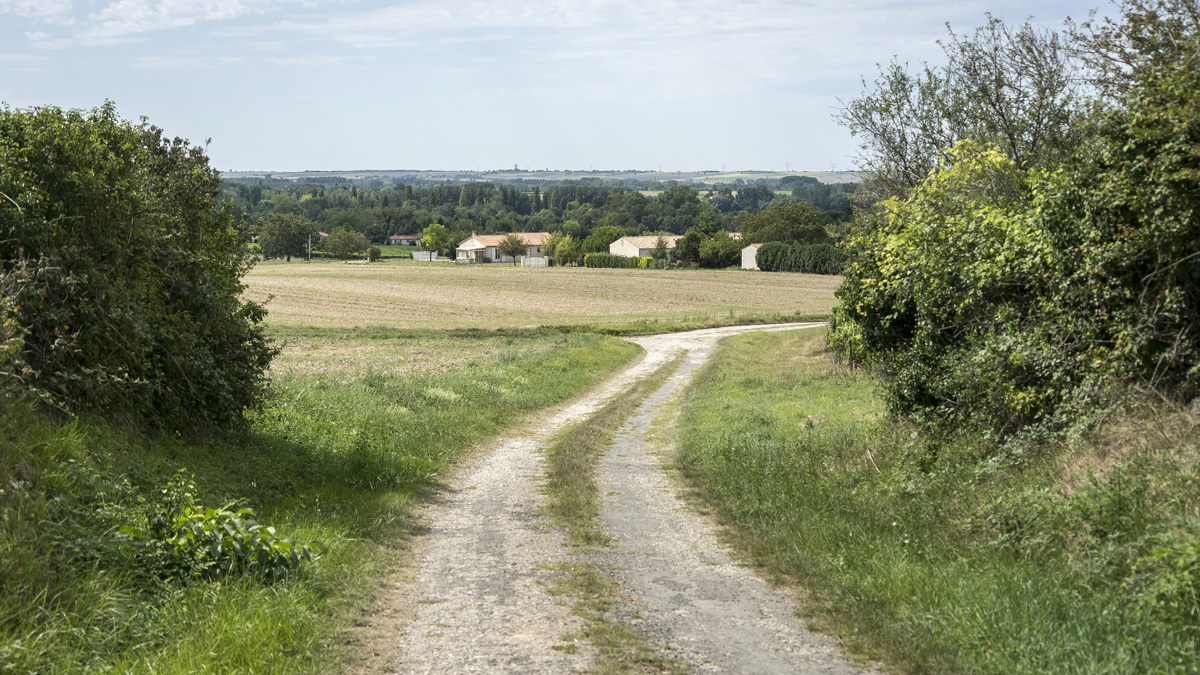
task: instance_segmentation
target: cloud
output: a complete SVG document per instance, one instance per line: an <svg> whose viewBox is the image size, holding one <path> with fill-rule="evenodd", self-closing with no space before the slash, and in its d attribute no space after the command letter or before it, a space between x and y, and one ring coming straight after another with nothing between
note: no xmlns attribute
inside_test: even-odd
<svg viewBox="0 0 1200 675"><path fill-rule="evenodd" d="M151 56L139 58L134 61L134 67L142 69L175 68L191 67L196 68L211 68L221 66L238 64L244 62L244 58L225 56Z"/></svg>
<svg viewBox="0 0 1200 675"><path fill-rule="evenodd" d="M191 25L201 22L235 19L250 14L261 14L274 5L280 4L284 0L116 0L89 17L94 23L75 37L84 44L104 44L121 40L130 35Z"/></svg>
<svg viewBox="0 0 1200 675"><path fill-rule="evenodd" d="M540 63L562 73L564 61L587 65L589 70L633 77L645 72L664 73L672 69L691 76L750 77L757 79L789 79L797 67L839 74L860 72L862 47L899 46L918 34L924 54L934 55L933 38L940 37L942 20L975 12L981 17L986 5L980 0L961 2L941 0L921 4L884 0L866 0L849 4L839 0L665 0L654 2L639 0L415 0L357 12L346 11L255 27L241 27L225 36L300 33L313 40L328 40L363 49L403 48L460 49L473 43L490 43L488 48L515 52L519 63ZM849 35L846 28L849 24L857 28Z"/></svg>
<svg viewBox="0 0 1200 675"><path fill-rule="evenodd" d="M49 60L44 57L18 53L0 53L0 63L28 63L43 62Z"/></svg>
<svg viewBox="0 0 1200 675"><path fill-rule="evenodd" d="M11 13L21 17L52 23L68 24L73 22L73 5L72 0L0 0L0 14Z"/></svg>

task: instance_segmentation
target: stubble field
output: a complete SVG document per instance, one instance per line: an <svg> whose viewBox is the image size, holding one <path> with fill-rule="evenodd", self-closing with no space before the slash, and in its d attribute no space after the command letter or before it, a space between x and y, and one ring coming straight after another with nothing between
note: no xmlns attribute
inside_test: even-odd
<svg viewBox="0 0 1200 675"><path fill-rule="evenodd" d="M672 321L791 314L823 314L831 308L840 276L780 274L730 270L625 270L570 268L528 269L502 264L463 266L434 263L389 262L366 265L322 262L261 263L245 277L247 298L268 301L269 323L274 329L373 327L420 330L463 328L523 328L549 325L622 324L643 321Z"/></svg>

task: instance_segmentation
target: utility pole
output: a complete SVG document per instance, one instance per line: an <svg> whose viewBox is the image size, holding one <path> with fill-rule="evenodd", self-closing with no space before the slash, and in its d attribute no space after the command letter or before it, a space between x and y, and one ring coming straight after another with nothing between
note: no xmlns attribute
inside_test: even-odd
<svg viewBox="0 0 1200 675"><path fill-rule="evenodd" d="M312 235L311 232L308 235L307 256L307 260L311 262L311 250L312 246L311 239Z"/></svg>

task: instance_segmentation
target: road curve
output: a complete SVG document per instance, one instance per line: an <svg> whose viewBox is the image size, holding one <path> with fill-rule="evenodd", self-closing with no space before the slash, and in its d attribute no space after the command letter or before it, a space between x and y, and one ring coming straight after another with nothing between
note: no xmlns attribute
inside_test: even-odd
<svg viewBox="0 0 1200 675"><path fill-rule="evenodd" d="M760 326L736 326L632 339L647 351L644 358L583 398L534 425L521 437L507 440L454 478L442 498L427 510L428 533L419 541L415 575L398 593L411 597L403 627L386 640L377 670L390 673L569 673L586 669L593 656L586 646L573 654L554 649L564 634L580 631L580 623L565 604L546 592L555 574L545 567L569 557L562 534L544 525L536 513L541 504L542 454L551 438L563 428L590 415L641 378L684 351L688 355L683 368L626 423L604 464L601 491L618 493L605 498L603 519L620 543L618 552L598 554L634 601L628 614L642 613L637 627L656 643L679 648L673 656L687 660L702 672L847 672L848 667L820 637L809 635L792 615L788 599L729 561L706 526L683 508L655 462L642 451L646 429L663 402L688 383L720 338L745 332L788 330L822 325L814 322ZM712 623L734 628L711 633ZM794 657L809 659L800 670ZM768 654L788 654L783 661ZM732 659L724 652L743 654Z"/></svg>

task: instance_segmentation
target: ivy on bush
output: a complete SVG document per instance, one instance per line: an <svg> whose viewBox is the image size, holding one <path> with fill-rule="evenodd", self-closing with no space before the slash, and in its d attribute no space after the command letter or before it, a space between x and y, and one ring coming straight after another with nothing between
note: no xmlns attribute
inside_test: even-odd
<svg viewBox="0 0 1200 675"><path fill-rule="evenodd" d="M255 512L248 508L233 510L234 503L217 508L205 508L195 497L196 488L184 471L175 475L163 489L161 502L144 505L136 522L119 528L119 534L139 548L145 567L157 571L163 578L179 580L215 579L237 574L254 574L270 579L278 578L314 559L314 548L321 555L328 549L318 542L299 544L277 535L275 528L259 524L255 519Z"/></svg>

